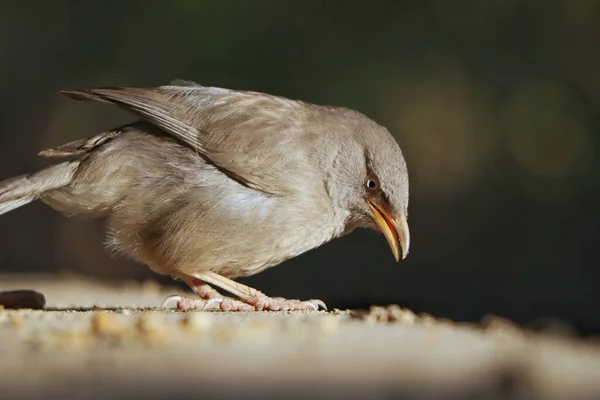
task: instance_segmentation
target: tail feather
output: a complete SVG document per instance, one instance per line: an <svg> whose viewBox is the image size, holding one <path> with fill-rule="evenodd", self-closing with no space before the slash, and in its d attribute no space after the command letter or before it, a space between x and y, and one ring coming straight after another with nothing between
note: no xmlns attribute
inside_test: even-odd
<svg viewBox="0 0 600 400"><path fill-rule="evenodd" d="M27 204L36 199L35 198L29 197L28 197L17 199L12 201L0 202L0 215L1 215L8 212Z"/></svg>
<svg viewBox="0 0 600 400"><path fill-rule="evenodd" d="M12 178L0 183L0 214L3 214L37 199L46 192L66 186L70 183L79 165L79 161L78 160L57 164L32 174Z"/></svg>

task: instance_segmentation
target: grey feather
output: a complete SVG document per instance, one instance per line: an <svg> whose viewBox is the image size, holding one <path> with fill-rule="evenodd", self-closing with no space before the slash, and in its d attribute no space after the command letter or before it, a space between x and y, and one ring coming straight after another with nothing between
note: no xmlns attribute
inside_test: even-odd
<svg viewBox="0 0 600 400"><path fill-rule="evenodd" d="M36 199L32 197L25 197L23 198L18 198L18 199L1 202L0 203L0 215L8 212L27 204Z"/></svg>
<svg viewBox="0 0 600 400"><path fill-rule="evenodd" d="M52 166L32 174L17 177L0 182L0 214L2 214L24 205L44 195L44 193L57 189L69 184L79 164L78 160L71 162L66 162Z"/></svg>
<svg viewBox="0 0 600 400"><path fill-rule="evenodd" d="M0 202L5 202L23 198L36 198L45 192L59 188L68 184L73 176L79 164L78 160L58 164L39 171L35 173L14 178L0 182Z"/></svg>

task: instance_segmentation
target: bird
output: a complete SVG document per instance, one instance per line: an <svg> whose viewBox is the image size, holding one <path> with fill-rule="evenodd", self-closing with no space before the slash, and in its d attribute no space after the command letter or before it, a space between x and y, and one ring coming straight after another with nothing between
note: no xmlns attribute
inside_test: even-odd
<svg viewBox="0 0 600 400"><path fill-rule="evenodd" d="M233 279L258 273L360 228L372 229L384 233L396 261L406 257L411 242L407 220L409 191L408 170L401 148L389 131L360 112L348 108L320 105L259 92L203 86L191 81L176 80L162 86L103 87L59 92L73 99L112 104L130 112L136 118L133 122L108 131L41 151L40 156L67 159L33 173L16 177L0 182L0 215L38 199L63 214L106 219L107 225L106 242L109 248L147 266L155 272L185 282L196 295L191 297L174 295L166 298L162 306L186 310L259 311L318 311L327 307L323 301L272 297Z"/></svg>

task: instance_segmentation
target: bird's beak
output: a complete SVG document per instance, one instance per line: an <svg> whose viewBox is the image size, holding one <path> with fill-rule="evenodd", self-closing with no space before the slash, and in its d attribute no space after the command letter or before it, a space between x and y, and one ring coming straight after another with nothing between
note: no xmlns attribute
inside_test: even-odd
<svg viewBox="0 0 600 400"><path fill-rule="evenodd" d="M373 213L373 219L386 238L389 244L396 261L399 261L402 250L402 259L405 259L409 251L410 241L410 234L405 213L401 213L394 217L388 212L381 207L377 206L374 202L367 198L366 201Z"/></svg>

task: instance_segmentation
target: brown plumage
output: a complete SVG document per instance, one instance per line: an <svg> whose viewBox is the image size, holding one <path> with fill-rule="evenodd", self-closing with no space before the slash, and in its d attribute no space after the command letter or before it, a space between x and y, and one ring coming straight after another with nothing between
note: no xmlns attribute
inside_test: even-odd
<svg viewBox="0 0 600 400"><path fill-rule="evenodd" d="M62 92L69 97L115 104L139 116L141 121L39 153L49 157L76 156L75 160L61 163L30 175L16 178L0 183L0 214L37 199L64 213L108 218L110 244L159 273L185 280L201 299L169 298L181 308L203 308L217 305L224 310L263 309L317 309L323 302L274 299L229 279L254 274L360 227L383 230L396 258L400 257L399 240L405 257L409 246L409 233L406 221L408 201L408 173L400 148L387 130L356 111L342 108L326 107L260 93L203 87L193 83L177 81L168 86L145 88L104 88ZM237 299L222 296L206 284L211 284L236 295Z"/></svg>

